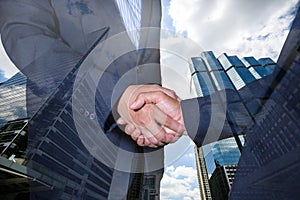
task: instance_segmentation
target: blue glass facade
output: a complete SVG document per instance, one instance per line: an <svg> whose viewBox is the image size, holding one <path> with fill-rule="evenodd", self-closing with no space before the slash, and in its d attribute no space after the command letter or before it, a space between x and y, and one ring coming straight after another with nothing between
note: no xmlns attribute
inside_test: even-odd
<svg viewBox="0 0 300 200"><path fill-rule="evenodd" d="M99 129L95 128L95 124L100 122L96 119L95 113L92 113L90 107L85 106L77 107L72 106L72 94L76 92L75 98L79 98L86 100L91 93L90 89L95 83L90 73L85 74L85 80L79 83L76 89L73 88L77 71L75 67L60 83L44 81L45 88L56 88L52 94L46 93L31 81L36 77L34 76L29 80L23 74L18 74L0 85L0 103L5 106L0 106L2 121L5 128L8 121L25 117L29 118L26 128L26 143L23 142L26 147L22 149L22 163L18 163L18 168L25 169L25 175L35 180L27 182L27 190L23 192L27 199L30 195L40 199L107 199L110 194L113 175L118 178L118 171L105 165L93 156L86 148L78 133L78 127L75 127L74 120L74 112L78 113L85 121L89 121L89 124L84 124L84 133L87 135L94 133L102 134ZM0 149L4 151L0 157L0 165L2 166L2 158L12 166L13 160L7 159L19 159L20 152L9 150L17 144L13 140L15 133L11 134L7 131L2 131L0 126ZM136 173L131 176L128 195L134 196L138 199L145 192L143 188L148 183L142 184L138 184L143 181L144 173ZM152 187L149 196L156 198L158 194L161 171L156 172L148 172L146 176L155 176L155 188ZM105 145L101 145L101 152L107 160L115 161L116 153ZM96 109L98 119L103 123L105 121L98 106ZM6 114L17 110L18 106L23 109L21 114L17 115L14 112L12 115ZM98 95L96 101L99 104L103 104L102 96ZM47 187L36 187L37 182L45 183ZM85 137L86 142L90 144L94 144L90 137ZM141 160L136 159L136 167L140 167ZM17 190L10 190L15 196L19 195ZM4 196L0 193L0 199L6 199L8 194ZM0 178L3 172L0 169ZM27 108L31 109L29 114ZM9 138L7 134L12 135ZM6 137L9 141L4 140Z"/></svg>
<svg viewBox="0 0 300 200"><path fill-rule="evenodd" d="M272 73L274 70L276 66L276 63L270 58L262 58L257 61L265 68L267 75Z"/></svg>
<svg viewBox="0 0 300 200"><path fill-rule="evenodd" d="M256 117L256 122L247 129L247 142L240 160L238 170L235 176L235 181L230 195L231 199L298 199L300 194L298 189L300 176L299 170L300 136L299 116L300 111L299 107L300 97L299 91L300 63L299 47L300 43L299 36L300 16L299 11L277 62L281 68L277 69L275 78L270 86L269 96L261 110ZM270 59L260 59L260 63L266 68L272 69L274 65Z"/></svg>
<svg viewBox="0 0 300 200"><path fill-rule="evenodd" d="M214 71L210 73L211 76L214 83L215 83L216 87L217 90L220 91L218 90L230 89L234 89L234 87L229 79L227 75L224 71Z"/></svg>
<svg viewBox="0 0 300 200"><path fill-rule="evenodd" d="M36 182L29 182L33 194L51 199L69 199L73 198L92 199L104 199L108 196L113 169L111 169L93 157L86 149L78 135L73 121L71 95L72 89L72 79L67 79L59 86L59 90L41 104L41 99L30 92L27 95L30 99L32 104L35 99L40 107L40 111L35 114L24 127L26 138L22 143L23 147L18 142L22 136L14 137L17 135L14 131L11 138L7 136L12 135L7 131L1 132L0 137L0 143L2 152L1 156L18 160L25 159L19 166L20 170L25 165L27 172L26 176L33 177L50 185L48 187L39 189L35 187ZM0 114L4 129L11 124L15 124L18 122L10 121L27 117L26 107L26 86L30 83L23 74L19 73L0 85L0 104L4 104L0 108L2 112ZM89 92L88 88L79 88L83 94ZM93 127L86 126L87 132L92 131ZM27 134L27 132L33 132L33 129L35 134ZM37 174L43 174L42 178ZM75 75L70 73L69 76ZM19 191L15 190L16 194Z"/></svg>
<svg viewBox="0 0 300 200"><path fill-rule="evenodd" d="M236 142L234 138L229 138L220 141L215 144L212 149L213 156L216 164L221 166L228 165L233 165L238 164L241 154L239 150ZM243 136L240 136L241 142L244 143L244 139Z"/></svg>
<svg viewBox="0 0 300 200"><path fill-rule="evenodd" d="M234 181L230 193L221 198L230 199L243 199L247 200L258 199L299 199L300 193L299 189L300 171L300 120L300 83L300 53L299 49L300 43L299 35L300 25L300 12L298 11L287 39L276 63L271 58L264 58L256 60L252 57L245 57L238 61L237 57L228 56L224 54L218 58L230 80L238 91L240 99L243 103L240 106L245 108L246 112L250 117L250 123L246 123L242 131L246 134L245 142L234 177ZM230 153L230 143L224 140L216 143L210 152L206 154L209 161L216 160L218 164L226 166L227 163L238 161L233 159L239 154L234 151ZM215 173L215 180L221 180L220 173ZM214 190L220 193L220 188L214 187ZM232 105L228 110L234 109L236 105ZM261 79L254 84L250 84L257 79ZM238 116L235 120L240 120ZM234 82L238 80L238 84Z"/></svg>
<svg viewBox="0 0 300 200"><path fill-rule="evenodd" d="M256 80L260 79L270 73L274 68L269 68L270 71L266 70L264 66L257 60L253 57L245 57L240 59L236 56L229 56L225 53L216 58L213 52L202 52L199 57L192 57L190 63L190 69L196 90L197 96L205 96L224 89L230 89L238 91L245 86ZM201 170L197 171L203 173L204 169L210 174L212 175L215 170L219 169L218 166L236 166L238 163L241 156L241 147L244 143L244 136L236 136L231 138L225 139L203 147L205 166L199 166ZM238 99L227 105L227 119L231 119L241 126L238 127L225 121L224 126L229 126L234 134L245 134L245 129L252 124L251 116L254 116L258 111L261 106L260 102L255 99L255 97L249 98L249 94L254 94L258 88L247 87L247 91L239 92L240 101ZM268 66L273 65L277 65L270 59L264 59L268 61ZM242 100L244 99L251 99L250 101ZM232 185L227 185L229 189ZM204 185L207 180L204 180ZM232 174L234 175L235 171Z"/></svg>
<svg viewBox="0 0 300 200"><path fill-rule="evenodd" d="M255 115L261 107L261 103L257 100L255 95L251 94L258 94L257 88L249 86L252 82L268 75L268 73L258 60L253 57L245 57L240 59L236 56L229 56L225 53L216 58L213 52L202 52L199 57L195 57L191 58L190 69L192 73L192 77L196 90L198 96L205 96L224 89L231 89L239 91L242 88L247 85L248 87L241 92L238 92L241 102L237 98L237 101L227 105L229 112L227 113L227 117L241 125L245 128L251 123L251 116ZM243 132L243 128L230 125L231 127L237 134ZM277 66L271 59L265 58L261 60L266 60L265 65L271 66L272 65ZM266 89L261 85L260 93L264 93ZM226 121L225 125L229 126ZM248 96L251 95L251 98Z"/></svg>
<svg viewBox="0 0 300 200"><path fill-rule="evenodd" d="M5 82L1 83L0 84L0 127L9 121L27 117L26 100L26 78L22 73L18 73Z"/></svg>
<svg viewBox="0 0 300 200"><path fill-rule="evenodd" d="M213 53L214 52L209 51L207 52L202 52L200 55L200 56L204 61L206 66L206 70L210 72L213 71L223 70L222 69L222 67L219 61L218 61Z"/></svg>

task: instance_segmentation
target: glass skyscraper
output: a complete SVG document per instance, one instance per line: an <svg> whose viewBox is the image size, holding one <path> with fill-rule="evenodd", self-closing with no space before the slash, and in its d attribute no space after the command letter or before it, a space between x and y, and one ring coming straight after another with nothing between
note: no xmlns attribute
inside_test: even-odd
<svg viewBox="0 0 300 200"><path fill-rule="evenodd" d="M48 199L94 199L96 200L108 198L112 176L116 170L110 168L93 157L83 144L76 130L74 122L72 119L72 112L78 112L82 117L92 122L85 126L86 135L96 130L92 125L99 122L95 118L95 113L89 112L89 108L84 107L72 108L72 99L73 85L77 71L75 67L60 84L55 83L57 88L52 94L40 94L38 88L31 82L27 80L23 74L19 73L0 85L0 110L1 108L0 117L1 121L0 132L0 147L1 152L0 161L0 178L3 182L3 186L0 193L0 199L13 199L30 198L41 197ZM133 176L133 183L128 194L128 199L138 199L143 195L155 199L158 195L159 190L157 187L159 179L147 174L144 179L144 173L140 173ZM90 91L88 85L95 83L92 81L90 83L78 84L77 95L87 95ZM35 101L39 106L34 115L27 115L26 107L30 106L26 101L29 97L32 105ZM113 158L111 150L106 150L107 154L105 156L109 159ZM93 80L87 77L85 80ZM44 95L46 95L46 98L40 98ZM10 179L11 183L6 181ZM90 76L87 72L86 76Z"/></svg>
<svg viewBox="0 0 300 200"><path fill-rule="evenodd" d="M0 127L9 121L27 117L26 104L26 78L22 73L18 73L12 77L8 80L2 83L0 83Z"/></svg>
<svg viewBox="0 0 300 200"><path fill-rule="evenodd" d="M216 164L219 165L223 166L224 165L233 165L238 163L241 153L238 148L236 141L235 142L234 138L229 138L216 142L213 146L212 151L213 157L215 161ZM239 136L243 144L244 140L243 136Z"/></svg>
<svg viewBox="0 0 300 200"><path fill-rule="evenodd" d="M227 89L232 89L238 91L246 85L254 81L270 74L276 65L270 58L265 58L257 60L253 57L245 57L240 59L236 56L229 56L225 53L216 58L212 51L207 52L202 52L199 57L193 57L190 61L190 68L196 92L199 97L210 95L216 91ZM202 188L201 192L209 195L203 196L201 198L210 199L210 188L204 187L208 180L203 180L213 174L214 170L220 170L229 166L235 166L238 164L241 154L242 144L245 142L243 136L237 136L244 133L244 129L251 124L253 115L259 110L259 104L256 105L255 98L248 102L244 100L249 94L239 93L240 101L228 105L230 111L227 115L227 119L238 121L238 124L243 124L242 128L233 126L226 121L225 122L224 126L229 126L235 136L234 137L219 141L208 145L203 148L199 148L198 152L203 152L202 154L196 153L196 157L200 160L197 164L198 173L202 173L202 184L200 181L200 189ZM217 184L217 180L210 183ZM228 185L227 194L231 186ZM226 169L222 173L226 174ZM252 93L256 91L250 91L250 94ZM200 158L201 154L204 158ZM205 160L205 162L201 162L201 160ZM211 196L214 197L213 192Z"/></svg>
<svg viewBox="0 0 300 200"><path fill-rule="evenodd" d="M298 199L300 195L299 187L300 173L299 167L300 165L300 105L300 53L299 49L300 45L299 33L300 27L300 13L298 10L289 34L278 59L277 64L280 68L275 67L274 78L270 84L269 88L266 92L267 99L264 100L262 108L255 117L255 121L247 130L246 144L243 151L235 177L235 180L229 197L233 199ZM273 70L274 64L268 59L259 59L258 61L267 69Z"/></svg>
<svg viewBox="0 0 300 200"><path fill-rule="evenodd" d="M77 85L77 88L73 88L75 77L78 72L75 67L64 79L60 84L55 82L50 86L46 80L47 87L58 87L52 94L41 94L36 86L21 73L17 74L7 81L0 84L0 148L1 152L0 161L0 180L3 181L3 186L0 192L0 199L13 199L30 198L41 197L48 199L87 199L92 200L107 199L109 194L112 177L115 170L102 163L92 155L86 148L78 134L73 119L73 112L77 112L81 117L90 122L89 125L84 126L86 135L87 134L97 131L93 125L98 122L94 113L90 112L89 108L84 106L72 108L72 93L76 91L74 98L81 98L82 96L89 96L91 84L95 84L89 73L85 74L85 82ZM156 178L154 173L145 174L141 173L137 173L133 176L131 186L128 193L128 199L138 199L144 196L150 199L158 198L159 188L157 188L160 179ZM113 159L112 150L104 150L107 159ZM28 107L37 107L36 111L32 114L27 112ZM108 147L102 144L101 149ZM26 100L30 99L30 105Z"/></svg>
<svg viewBox="0 0 300 200"><path fill-rule="evenodd" d="M108 195L110 182L113 170L101 163L91 156L82 143L75 130L74 124L71 119L72 115L71 111L71 102L72 82L71 78L76 74L71 72L66 78L55 93L50 95L41 106L36 114L28 118L26 110L26 98L36 98L30 92L26 94L26 85L31 84L23 74L19 73L0 85L1 101L1 119L2 127L0 131L1 155L1 169L5 168L5 171L1 170L2 177L9 178L7 177L15 178L14 184L23 189L21 191L16 188L10 190L8 185L4 185L5 193L1 193L3 198L20 198L20 195L25 195L42 193L50 199L69 199L73 198L96 199L105 199ZM16 173L20 177L26 177L28 181L19 182L15 175ZM30 129L35 130L35 134L26 134ZM82 88L82 92L87 91ZM91 118L91 113L87 117ZM15 166L12 168L7 166Z"/></svg>
<svg viewBox="0 0 300 200"><path fill-rule="evenodd" d="M284 46L276 63L271 58L262 58L257 60L252 57L239 58L235 56L230 56L223 54L216 59L211 52L201 54L198 58L191 58L191 71L199 97L205 95L209 84L217 79L210 76L205 82L203 76L196 75L200 72L209 74L213 71L220 72L224 71L239 96L238 102L242 103L229 105L227 117L233 120L240 120L238 124L245 123L239 128L234 127L232 132L246 135L240 158L236 166L232 164L238 160L239 153L231 153L232 157L227 155L226 149L230 149L231 143L223 140L216 143L203 154L206 159L206 166L201 169L212 169L210 162L216 162L216 167L210 178L210 188L211 196L216 199L243 199L247 200L258 199L299 199L300 193L299 189L300 171L300 120L300 83L300 41L299 37L300 23L300 12L298 11ZM223 87L212 83L216 91ZM240 106L237 110L243 112L234 112L236 106ZM203 62L193 62L193 60L200 60ZM195 66L203 64L202 68ZM256 79L262 79L252 84ZM222 70L217 66L222 65ZM224 89L226 84L222 84Z"/></svg>

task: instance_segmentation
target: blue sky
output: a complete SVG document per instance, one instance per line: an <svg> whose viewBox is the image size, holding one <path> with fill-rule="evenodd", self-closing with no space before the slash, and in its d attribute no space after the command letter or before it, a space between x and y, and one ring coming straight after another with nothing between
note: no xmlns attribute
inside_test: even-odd
<svg viewBox="0 0 300 200"><path fill-rule="evenodd" d="M175 31L175 27L173 25L173 20L169 14L170 4L170 0L162 0L163 17L162 22L162 27L163 27L170 30Z"/></svg>

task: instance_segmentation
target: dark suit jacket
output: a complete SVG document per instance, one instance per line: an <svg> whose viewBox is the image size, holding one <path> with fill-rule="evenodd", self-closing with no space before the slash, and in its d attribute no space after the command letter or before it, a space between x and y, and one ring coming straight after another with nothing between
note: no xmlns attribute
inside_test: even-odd
<svg viewBox="0 0 300 200"><path fill-rule="evenodd" d="M82 119L86 123L95 123L94 114L97 117L101 130L93 130L98 134L104 134L115 146L125 151L113 152L112 163L118 163L120 158L124 158L123 152L141 153L146 156L132 156L126 160L126 170L113 166L109 166L120 171L133 172L154 171L148 167L149 163L157 163L154 170L159 170L157 180L161 178L163 163L163 149L159 150L155 155L161 155L152 160L152 156L147 156L143 151L151 151L150 149L137 147L137 145L115 125L115 120L112 116L112 110L119 97L129 84L161 83L159 60L160 62L159 49L161 6L159 0L142 0L142 27L156 27L152 29L143 29L139 44L141 49L137 51L126 33L121 35L121 40L115 40L125 29L117 6L113 0L72 1L68 0L3 0L0 5L0 18L1 38L8 55L21 72L27 76L27 111L29 117L33 117L33 121L40 122L34 124L41 124L41 117L37 113L44 112L43 118L52 116L47 125L42 126L34 125L29 126L29 140L31 150L37 148L42 141L36 142L47 131L49 126L55 126L53 119L61 113L63 109L58 107L68 103L72 105L72 99L66 97L76 90L84 82L84 78L76 84L79 74L86 77L85 67L89 66L101 72L101 77L94 83L97 87L93 97L85 97L90 95L86 92L81 101L90 100L96 102L93 114L87 107L77 108L72 107L74 115L76 108L79 114L83 108ZM116 172L116 176L112 177L110 191L117 191L115 196L109 198L118 198L125 195L129 184L128 175L121 175ZM103 65L101 60L115 56L120 49L124 49L123 53L114 58L108 65ZM88 142L81 138L85 147L89 150ZM34 160L34 154L29 156ZM87 118L83 117L87 113ZM36 134L37 130L41 134ZM119 177L115 181L114 177Z"/></svg>

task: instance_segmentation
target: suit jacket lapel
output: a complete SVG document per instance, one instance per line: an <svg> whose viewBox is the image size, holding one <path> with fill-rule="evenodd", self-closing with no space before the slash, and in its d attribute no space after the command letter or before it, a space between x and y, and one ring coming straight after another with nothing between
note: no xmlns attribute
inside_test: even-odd
<svg viewBox="0 0 300 200"><path fill-rule="evenodd" d="M118 8L116 4L115 0L92 0L94 1L90 1L91 7L94 8L93 11L94 13L90 15L83 15L82 18L82 27L84 31L85 32L89 42L91 44L96 40L98 35L97 33L104 27L109 27L108 37L122 32L126 32L126 29L123 23L123 21Z"/></svg>

